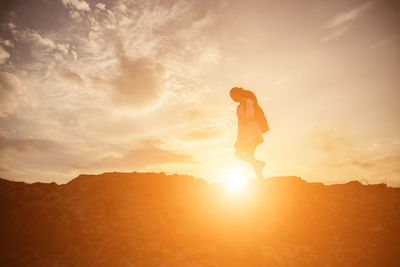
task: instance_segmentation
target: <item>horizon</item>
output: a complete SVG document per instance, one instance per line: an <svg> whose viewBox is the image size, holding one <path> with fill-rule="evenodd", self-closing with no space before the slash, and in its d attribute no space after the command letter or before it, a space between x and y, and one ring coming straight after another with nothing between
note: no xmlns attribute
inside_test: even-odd
<svg viewBox="0 0 400 267"><path fill-rule="evenodd" d="M100 177L104 175L116 175L121 174L125 175L134 174L139 174L149 175L149 174L170 176L174 176L191 177L189 178L204 180L208 184L217 184L224 185L225 188L229 189L232 185L232 180L231 179L211 181L202 177L198 177L186 174L177 173L155 172L137 172L139 171L124 172L108 171L110 172L96 173L82 173L72 178L61 183L54 181L42 181L38 180L32 181L16 180L0 177L2 179L11 182L23 182L27 184L40 183L45 184L52 183L56 183L58 186L67 184L72 181L82 176L98 176ZM297 176L291 175L293 176L275 176L265 177L261 180L254 177L251 178L247 177L242 177L240 178L246 181L242 184L239 185L233 184L234 190L234 194L240 193L247 185L249 181L254 181L258 182L267 181L271 179L273 180L277 178L298 178L308 183L320 183L325 186L336 185L344 185L350 182L357 182L364 186L373 185L379 185L383 184L388 187L395 188L400 188L400 186L396 186L387 184L385 180L379 183L368 183L368 181L364 179L348 179L344 181L331 181L327 182L315 181L306 181L303 177Z"/></svg>
<svg viewBox="0 0 400 267"><path fill-rule="evenodd" d="M237 126L236 105L229 97L229 90L236 85L253 91L269 122L270 131L264 135L264 142L256 149L256 157L267 162L263 177L296 176L308 182L345 183L354 180L364 180L371 184L384 183L393 187L400 187L400 106L397 102L400 98L400 38L399 18L400 4L394 1L347 1L321 2L316 0L267 2L263 1L180 1L156 2L62 0L56 1L35 0L27 2L14 0L0 2L0 178L17 181L65 183L84 173L125 172L151 172L180 173L204 179L209 183L222 182L233 172L248 178L255 177L249 166L233 157Z"/></svg>

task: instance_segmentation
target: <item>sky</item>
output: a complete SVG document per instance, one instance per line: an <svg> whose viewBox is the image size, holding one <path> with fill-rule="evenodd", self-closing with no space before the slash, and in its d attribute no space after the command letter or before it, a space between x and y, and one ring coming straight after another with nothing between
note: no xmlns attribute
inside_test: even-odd
<svg viewBox="0 0 400 267"><path fill-rule="evenodd" d="M240 173L249 178L255 177L248 165L234 158L234 144L237 132L236 104L229 97L230 87L239 86L254 92L268 119L270 131L264 135L264 143L257 148L256 157L267 162L264 172L265 177L295 175L312 182L341 183L353 180L361 180L366 183L386 183L392 186L400 186L400 7L399 1L321 0L290 1L184 0L180 1L76 0L2 0L0 4L0 177L20 181L65 183L80 174L119 171L160 172L186 174L216 182L222 181L230 173Z"/></svg>

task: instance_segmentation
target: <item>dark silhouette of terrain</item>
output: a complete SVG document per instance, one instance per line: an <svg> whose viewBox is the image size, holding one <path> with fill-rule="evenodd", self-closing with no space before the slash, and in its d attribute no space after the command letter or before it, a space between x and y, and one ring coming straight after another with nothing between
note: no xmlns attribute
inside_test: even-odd
<svg viewBox="0 0 400 267"><path fill-rule="evenodd" d="M0 266L396 266L400 266L400 188L387 188L385 184L373 185L363 185L358 182L327 186L320 183L308 183L297 177L279 177L262 180L250 180L246 191L241 195L227 194L223 184L207 184L205 180L187 176L150 173L106 173L99 175L81 175L64 185L38 183L30 184L0 179Z"/></svg>

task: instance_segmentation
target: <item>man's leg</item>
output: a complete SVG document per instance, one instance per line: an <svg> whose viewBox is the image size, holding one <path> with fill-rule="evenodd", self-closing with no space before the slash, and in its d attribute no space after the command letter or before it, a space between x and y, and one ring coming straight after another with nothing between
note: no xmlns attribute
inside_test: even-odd
<svg viewBox="0 0 400 267"><path fill-rule="evenodd" d="M239 159L240 160L244 161L249 162L250 158L248 154L247 155L246 151L241 150L237 149L235 152L235 157Z"/></svg>
<svg viewBox="0 0 400 267"><path fill-rule="evenodd" d="M249 156L249 161L258 179L264 179L262 172L263 169L265 165L265 162L258 160L255 159L254 155L257 145L255 145L250 148L249 153L251 153Z"/></svg>
<svg viewBox="0 0 400 267"><path fill-rule="evenodd" d="M256 148L256 145L249 145L245 150L239 149L238 148L235 152L235 156L239 159L243 161L248 162L250 163L257 177L257 178L262 179L264 178L262 174L262 171L265 164L265 162L258 160L257 161L254 157L254 153Z"/></svg>
<svg viewBox="0 0 400 267"><path fill-rule="evenodd" d="M254 160L256 161L252 164L254 171L255 169L256 174L259 179L264 179L262 172L263 169L265 165L265 162L264 162L260 160Z"/></svg>

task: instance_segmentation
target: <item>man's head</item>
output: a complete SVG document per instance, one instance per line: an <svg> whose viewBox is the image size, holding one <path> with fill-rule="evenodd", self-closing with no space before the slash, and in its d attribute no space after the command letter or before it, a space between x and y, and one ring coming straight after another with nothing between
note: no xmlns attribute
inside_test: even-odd
<svg viewBox="0 0 400 267"><path fill-rule="evenodd" d="M239 87L233 87L230 91L230 95L232 99L236 102L241 102L243 97L242 95L243 91L243 88Z"/></svg>

